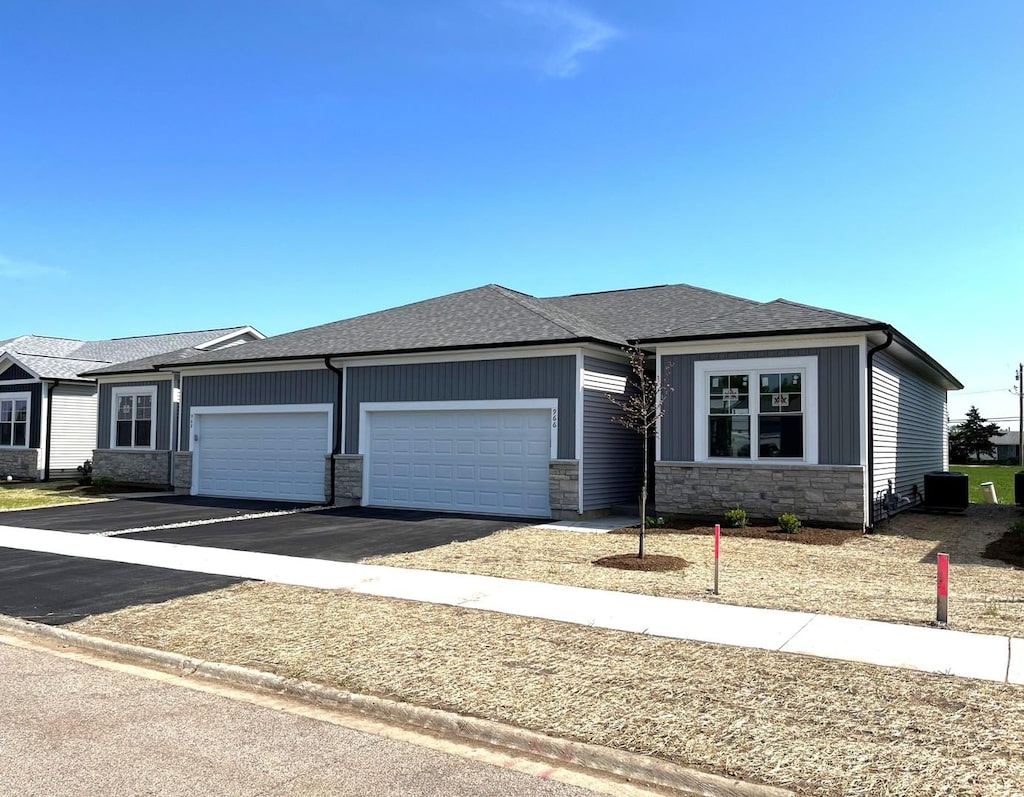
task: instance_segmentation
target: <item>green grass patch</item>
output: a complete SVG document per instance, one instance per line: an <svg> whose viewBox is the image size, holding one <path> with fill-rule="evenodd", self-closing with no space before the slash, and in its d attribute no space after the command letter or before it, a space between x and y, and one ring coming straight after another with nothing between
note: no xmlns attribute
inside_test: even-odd
<svg viewBox="0 0 1024 797"><path fill-rule="evenodd" d="M0 510L9 510L28 509L66 503L78 503L98 500L95 496L81 491L78 487L77 481L53 481L44 483L12 484L0 484Z"/></svg>
<svg viewBox="0 0 1024 797"><path fill-rule="evenodd" d="M968 474L969 484L969 500L973 503L983 503L984 499L981 488L982 483L991 481L995 487L997 498L1001 504L1011 504L1015 503L1014 488L1014 474L1021 470L1018 466L996 465L952 465L948 466L951 472L960 472Z"/></svg>

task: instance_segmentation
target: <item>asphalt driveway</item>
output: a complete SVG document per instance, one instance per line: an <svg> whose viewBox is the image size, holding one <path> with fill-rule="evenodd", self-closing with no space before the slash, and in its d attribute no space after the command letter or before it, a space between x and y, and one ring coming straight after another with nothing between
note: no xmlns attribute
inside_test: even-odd
<svg viewBox="0 0 1024 797"><path fill-rule="evenodd" d="M71 532L92 533L171 524L183 522L240 517L247 514L290 510L303 507L292 502L280 502L208 498L168 494L157 496L134 497L105 501L16 511L0 512L0 525L46 529Z"/></svg>
<svg viewBox="0 0 1024 797"><path fill-rule="evenodd" d="M126 532L119 537L351 562L370 556L418 550L483 537L502 529L525 525L521 520L367 508L321 509L293 504L174 496L160 496L24 511L0 513L0 525L85 533ZM55 625L137 604L159 602L237 584L239 579L143 566L0 548L0 613ZM128 530L182 523L195 521L198 525L133 532ZM256 517L246 516L273 512L290 512Z"/></svg>

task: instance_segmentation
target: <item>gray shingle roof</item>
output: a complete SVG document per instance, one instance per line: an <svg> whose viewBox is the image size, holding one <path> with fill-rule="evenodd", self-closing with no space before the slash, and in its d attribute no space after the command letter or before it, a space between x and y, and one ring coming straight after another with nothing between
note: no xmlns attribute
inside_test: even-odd
<svg viewBox="0 0 1024 797"><path fill-rule="evenodd" d="M625 343L625 338L589 318L583 318L557 305L496 285L481 287L248 343L243 347L200 354L187 361L192 363L319 357L329 354L360 354L562 342L589 339L605 341L620 345Z"/></svg>
<svg viewBox="0 0 1024 797"><path fill-rule="evenodd" d="M836 331L844 329L878 328L885 325L876 320L796 303L781 298L774 301L703 319L690 318L684 323L644 336L642 340L666 340L705 337L723 337L749 335L779 334L814 331Z"/></svg>
<svg viewBox="0 0 1024 797"><path fill-rule="evenodd" d="M654 336L679 325L685 320L701 320L740 310L759 306L759 302L683 284L678 284L585 294L579 294L543 299L545 305L558 307L594 320L630 341Z"/></svg>
<svg viewBox="0 0 1024 797"><path fill-rule="evenodd" d="M90 341L27 335L0 341L0 354L6 352L44 379L79 379L86 373L129 360L145 357L165 359L169 351L186 349L190 354L196 351L192 348L248 328L243 326L208 330Z"/></svg>

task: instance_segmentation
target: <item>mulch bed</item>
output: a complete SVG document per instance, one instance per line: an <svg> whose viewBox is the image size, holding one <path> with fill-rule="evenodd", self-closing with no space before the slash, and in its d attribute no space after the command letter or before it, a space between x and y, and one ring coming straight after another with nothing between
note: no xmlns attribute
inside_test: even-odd
<svg viewBox="0 0 1024 797"><path fill-rule="evenodd" d="M813 545L826 545L839 546L852 539L863 536L861 531L830 528L802 527L795 533L784 532L776 525L749 525L741 528L721 527L721 537L731 537L772 540ZM713 526L683 520L667 521L665 525L647 528L646 534L680 534L698 536L712 536L714 532ZM608 533L614 534L639 535L639 526L621 528Z"/></svg>
<svg viewBox="0 0 1024 797"><path fill-rule="evenodd" d="M986 546L983 554L983 558L998 560L1019 567L1024 567L1024 534L1010 530L1006 532L1003 536L993 541Z"/></svg>
<svg viewBox="0 0 1024 797"><path fill-rule="evenodd" d="M682 570L688 566L689 562L681 557L665 555L648 554L641 558L634 554L622 554L603 557L593 561L595 565L625 570L642 571L667 571Z"/></svg>

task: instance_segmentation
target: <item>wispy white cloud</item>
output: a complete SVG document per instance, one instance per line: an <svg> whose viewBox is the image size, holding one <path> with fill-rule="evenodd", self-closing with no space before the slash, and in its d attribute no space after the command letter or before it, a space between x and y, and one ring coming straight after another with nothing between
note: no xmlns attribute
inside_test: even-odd
<svg viewBox="0 0 1024 797"><path fill-rule="evenodd" d="M620 34L615 28L584 10L558 0L504 0L503 6L509 10L521 15L546 31L553 39L552 50L544 60L543 69L548 76L559 78L571 78L580 71L580 58L585 54L599 52L608 42Z"/></svg>
<svg viewBox="0 0 1024 797"><path fill-rule="evenodd" d="M59 268L41 265L25 261L17 261L0 254L0 278L22 278L27 279L65 276L67 272Z"/></svg>

